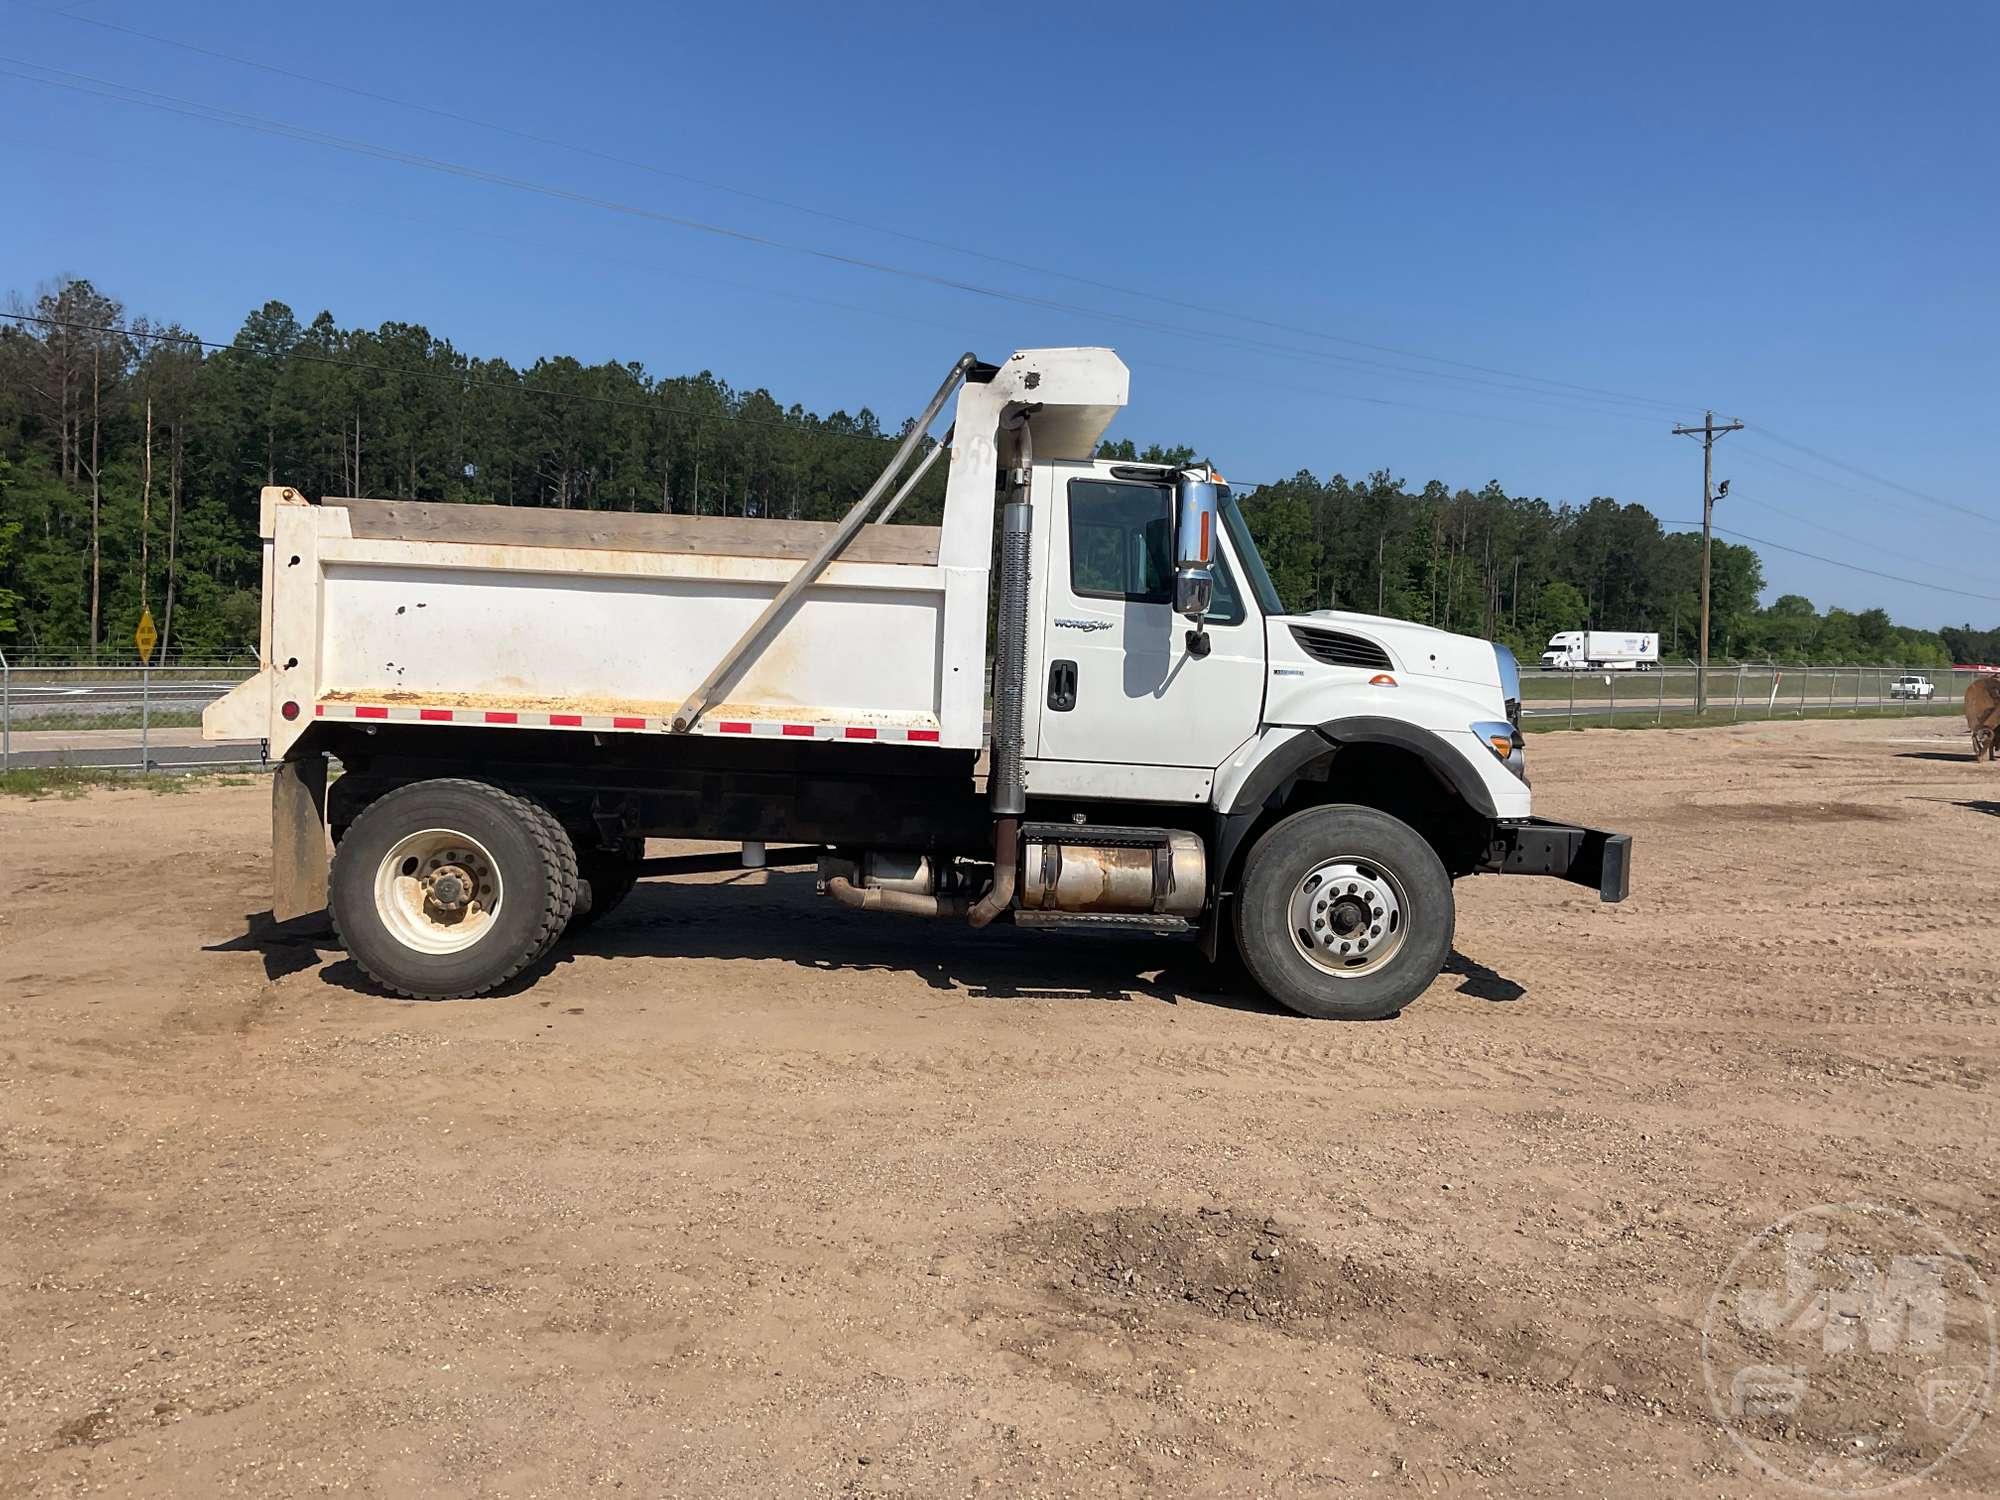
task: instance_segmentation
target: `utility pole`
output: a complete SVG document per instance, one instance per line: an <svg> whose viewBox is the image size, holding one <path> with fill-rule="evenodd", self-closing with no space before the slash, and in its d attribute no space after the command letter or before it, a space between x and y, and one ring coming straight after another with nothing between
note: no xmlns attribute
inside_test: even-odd
<svg viewBox="0 0 2000 1500"><path fill-rule="evenodd" d="M1714 444L1719 436L1742 429L1744 425L1739 419L1718 426L1713 410L1706 412L1703 426L1675 426L1672 434L1702 438L1704 461L1702 525L1703 531L1701 570L1699 656L1697 676L1697 717L1704 715L1707 707L1707 673L1709 661L1711 579L1712 519L1715 497L1712 481L1712 453ZM1726 480L1721 490L1727 494Z"/></svg>

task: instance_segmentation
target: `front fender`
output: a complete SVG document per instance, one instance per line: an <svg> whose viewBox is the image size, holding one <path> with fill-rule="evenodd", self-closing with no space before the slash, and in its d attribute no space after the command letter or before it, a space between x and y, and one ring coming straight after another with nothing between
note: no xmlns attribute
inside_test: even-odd
<svg viewBox="0 0 2000 1500"><path fill-rule="evenodd" d="M1489 822L1499 816L1527 818L1527 790L1495 760L1495 769L1519 790L1518 799L1509 799L1505 813L1471 760L1435 731L1402 720L1372 715L1349 715L1309 727L1272 726L1217 772L1214 787L1216 819L1211 870L1214 894L1200 937L1204 951L1213 959L1218 950L1223 906L1230 895L1236 863L1244 844L1272 799L1319 765L1333 760L1344 747L1366 744L1389 745L1417 756L1474 814Z"/></svg>
<svg viewBox="0 0 2000 1500"><path fill-rule="evenodd" d="M1333 757L1343 745L1384 744L1412 752L1446 783L1471 810L1487 818L1527 816L1526 788L1521 786L1522 806L1505 810L1470 756L1432 729L1385 716L1353 715L1326 721L1310 729L1271 733L1258 742L1256 758L1234 779L1224 801L1218 797L1218 810L1230 815L1256 812L1277 791L1319 761ZM1496 761L1498 772L1513 779Z"/></svg>

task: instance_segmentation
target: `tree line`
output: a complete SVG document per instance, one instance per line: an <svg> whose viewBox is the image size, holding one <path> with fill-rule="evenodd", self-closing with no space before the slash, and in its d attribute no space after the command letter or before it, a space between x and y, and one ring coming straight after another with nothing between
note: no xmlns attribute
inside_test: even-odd
<svg viewBox="0 0 2000 1500"><path fill-rule="evenodd" d="M185 656L255 649L259 618L258 488L280 482L310 494L809 519L837 517L880 470L909 424L888 431L869 409L820 415L712 375L655 376L642 365L546 356L525 367L468 354L416 323L344 329L325 311L306 324L275 300L253 311L226 344L135 314L85 280L66 280L10 304L12 320L0 330L0 643L13 655L127 658L141 611L155 614L164 655ZM1505 640L1527 658L1557 629L1658 629L1664 656L1691 655L1698 623L1699 537L1665 531L1645 507L1599 496L1581 507L1432 481L1416 488L1384 471L1322 479L1306 471L1251 493L1243 508L1287 607L1369 610ZM1894 625L1883 610L1821 612L1796 594L1759 606L1763 571L1752 549L1717 541L1713 568L1715 654L1930 665L2000 658L2000 631L1918 631ZM897 520L935 523L943 507L941 468L900 509ZM1104 446L1108 456L1189 461L1195 449L1138 449L1128 440Z"/></svg>

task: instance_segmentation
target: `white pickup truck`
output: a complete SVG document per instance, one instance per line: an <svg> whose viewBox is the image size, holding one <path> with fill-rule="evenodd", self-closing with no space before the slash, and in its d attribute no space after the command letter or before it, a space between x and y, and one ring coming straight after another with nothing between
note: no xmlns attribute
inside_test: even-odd
<svg viewBox="0 0 2000 1500"><path fill-rule="evenodd" d="M1906 674L1890 682L1887 695L1892 699L1914 700L1928 702L1934 697L1935 687L1928 678L1917 674Z"/></svg>
<svg viewBox="0 0 2000 1500"><path fill-rule="evenodd" d="M280 767L274 794L275 916L329 909L353 960L384 987L420 998L480 994L539 962L570 925L599 918L641 877L700 862L643 858L646 837L723 840L816 859L823 893L854 909L962 922L1179 931L1199 938L1209 955L1233 940L1257 985L1306 1016L1391 1016L1427 989L1451 951L1454 879L1480 872L1555 876L1620 901L1629 880L1629 838L1532 817L1514 660L1504 646L1381 617L1284 611L1228 487L1210 470L1094 460L1099 438L1127 398L1127 367L1108 349L1059 347L957 362L885 472L837 524L331 499L264 489L262 670L204 713L209 738L263 737ZM942 526L883 525L931 464L950 459ZM955 397L952 429L928 447L925 435ZM997 588L990 692L988 590Z"/></svg>

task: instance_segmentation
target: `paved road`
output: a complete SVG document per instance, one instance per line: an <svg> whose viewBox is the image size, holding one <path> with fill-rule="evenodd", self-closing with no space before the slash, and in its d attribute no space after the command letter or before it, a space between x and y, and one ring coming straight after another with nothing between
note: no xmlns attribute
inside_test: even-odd
<svg viewBox="0 0 2000 1500"><path fill-rule="evenodd" d="M7 767L15 769L44 769L66 765L96 768L139 768L139 738L137 729L18 731L11 735ZM204 743L197 728L155 730L148 738L149 759L154 766L177 768L190 765L219 765L261 762L262 744L259 740Z"/></svg>
<svg viewBox="0 0 2000 1500"><path fill-rule="evenodd" d="M198 710L230 690L241 677L206 670L197 673L157 672L148 685L137 677L87 680L58 674L39 674L44 680L23 680L19 672L8 686L9 715L17 726L51 714L73 715L137 713L144 696L154 712Z"/></svg>
<svg viewBox="0 0 2000 1500"><path fill-rule="evenodd" d="M193 767L243 765L253 767L262 765L260 743L254 742L227 742L170 749L152 747L150 763L152 769L178 770ZM139 746L134 744L84 753L72 751L15 751L8 760L8 769L47 769L68 766L96 769L139 769Z"/></svg>

